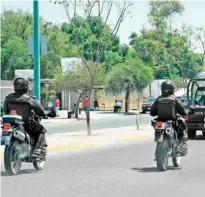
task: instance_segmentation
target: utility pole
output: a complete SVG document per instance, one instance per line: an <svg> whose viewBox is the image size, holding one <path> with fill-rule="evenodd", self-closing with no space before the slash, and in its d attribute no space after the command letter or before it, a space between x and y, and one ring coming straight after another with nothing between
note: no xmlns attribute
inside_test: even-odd
<svg viewBox="0 0 205 197"><path fill-rule="evenodd" d="M37 0L33 0L33 9L34 27L34 34L33 38L34 48L34 94L40 103L41 100L40 95L40 38L39 31L40 33L39 22L39 1Z"/></svg>

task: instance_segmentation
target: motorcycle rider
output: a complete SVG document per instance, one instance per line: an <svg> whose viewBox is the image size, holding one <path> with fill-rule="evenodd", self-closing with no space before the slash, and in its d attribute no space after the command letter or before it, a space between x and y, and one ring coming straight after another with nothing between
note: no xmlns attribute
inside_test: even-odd
<svg viewBox="0 0 205 197"><path fill-rule="evenodd" d="M34 150L32 154L32 157L37 158L43 158L46 154L46 150L47 144L45 138L46 129L40 124L36 121L37 116L45 118L46 114L46 113L38 101L34 96L30 96L26 93L28 93L29 85L29 81L25 78L21 77L17 77L14 81L13 83L15 92L8 95L5 100L4 105L4 110L6 114L10 114L11 110L15 110L17 115L20 115L24 121L25 122L24 127L25 131L29 133L30 135L34 137L35 144L34 145ZM55 113L53 112L49 112L46 116L55 117ZM35 113L35 117L33 113L33 111Z"/></svg>
<svg viewBox="0 0 205 197"><path fill-rule="evenodd" d="M153 116L158 116L157 119L158 120L164 121L169 120L174 120L175 122L173 125L173 127L178 133L179 144L177 148L177 152L182 156L185 156L187 153L187 128L185 123L183 119L181 118L177 119L177 114L181 115L182 116L186 116L186 113L185 108L182 103L174 94L174 92L175 86L173 82L169 80L166 81L161 84L161 93L162 95L157 98L153 104L150 111L150 115Z"/></svg>

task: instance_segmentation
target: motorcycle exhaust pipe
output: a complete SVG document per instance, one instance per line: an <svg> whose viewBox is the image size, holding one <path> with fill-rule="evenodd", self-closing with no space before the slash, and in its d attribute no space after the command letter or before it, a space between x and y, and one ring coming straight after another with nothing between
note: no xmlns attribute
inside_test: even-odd
<svg viewBox="0 0 205 197"><path fill-rule="evenodd" d="M21 142L25 142L26 141L26 137L24 133L18 130L16 130L15 132L14 130L13 136L18 140Z"/></svg>
<svg viewBox="0 0 205 197"><path fill-rule="evenodd" d="M174 134L171 128L167 128L165 129L165 133L169 138L173 138L174 136Z"/></svg>

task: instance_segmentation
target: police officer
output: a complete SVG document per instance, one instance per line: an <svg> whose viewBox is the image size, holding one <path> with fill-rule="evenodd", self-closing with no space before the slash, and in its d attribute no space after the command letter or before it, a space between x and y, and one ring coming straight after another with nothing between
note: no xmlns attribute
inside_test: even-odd
<svg viewBox="0 0 205 197"><path fill-rule="evenodd" d="M177 119L177 114L181 115L182 116L186 116L186 113L185 108L181 101L175 97L174 92L175 86L173 82L169 80L164 82L163 82L161 86L161 91L162 95L157 98L153 104L151 108L150 115L153 116L158 116L157 119L160 120L165 120L165 119L169 120L171 119L175 121L175 123L173 126L176 130L178 133L179 140L180 142L178 148L177 146L177 151L181 156L185 156L187 153L187 128L185 123L183 119L181 118Z"/></svg>
<svg viewBox="0 0 205 197"><path fill-rule="evenodd" d="M17 115L20 115L23 119L25 123L24 125L24 129L32 136L33 136L35 141L33 155L32 153L32 157L44 158L46 154L46 148L47 146L45 138L46 129L40 124L39 125L38 121L40 117L44 118L46 115L46 113L34 96L31 96L27 95L29 87L29 82L26 78L20 77L19 77L14 80L13 86L14 84L14 90L15 92L8 95L5 100L4 105L4 110L6 114L10 114L10 110L15 110ZM48 113L47 116L55 117L55 113Z"/></svg>

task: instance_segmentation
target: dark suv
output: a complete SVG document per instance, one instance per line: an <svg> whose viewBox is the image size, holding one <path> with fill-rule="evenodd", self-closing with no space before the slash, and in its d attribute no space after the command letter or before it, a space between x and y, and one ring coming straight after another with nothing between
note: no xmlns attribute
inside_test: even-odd
<svg viewBox="0 0 205 197"><path fill-rule="evenodd" d="M145 112L150 111L151 107L153 103L153 102L157 99L153 97L149 97L146 101L143 101L142 106L142 113L147 113Z"/></svg>
<svg viewBox="0 0 205 197"><path fill-rule="evenodd" d="M205 136L205 79L191 79L189 83L187 88L188 108L188 112L186 118L186 122L188 130L188 137L192 139L196 137L196 131L201 130L204 136Z"/></svg>

